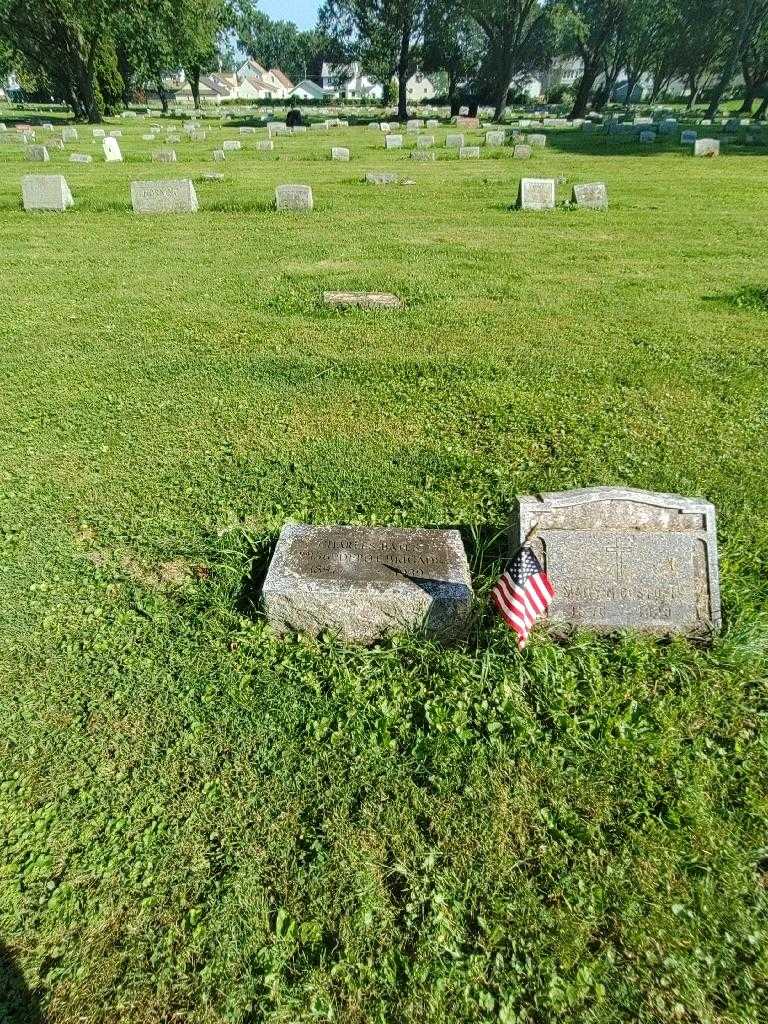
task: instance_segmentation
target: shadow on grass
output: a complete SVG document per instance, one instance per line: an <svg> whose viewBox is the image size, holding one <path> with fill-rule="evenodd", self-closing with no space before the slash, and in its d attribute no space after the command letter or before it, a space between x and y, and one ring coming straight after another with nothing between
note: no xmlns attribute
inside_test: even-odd
<svg viewBox="0 0 768 1024"><path fill-rule="evenodd" d="M738 289L732 293L717 295L703 296L703 301L717 305L722 307L768 313L768 287L761 287L750 285Z"/></svg>
<svg viewBox="0 0 768 1024"><path fill-rule="evenodd" d="M8 948L0 941L0 1020L5 1024L43 1024L44 1018L38 1001L28 987Z"/></svg>
<svg viewBox="0 0 768 1024"><path fill-rule="evenodd" d="M614 158L624 156L628 157L649 156L663 154L678 154L693 159L693 145L679 143L679 133L667 137L661 136L653 143L641 143L632 135L608 135L600 133L585 134L579 129L548 130L546 149L576 155ZM768 146L768 132L762 127L752 129L760 134L760 141L749 145L740 135L737 142L726 144L721 151L721 156L747 156L764 155ZM691 125L700 138L718 138L730 134L710 126ZM535 129L524 129L523 134L529 134ZM680 132L688 127L681 123Z"/></svg>

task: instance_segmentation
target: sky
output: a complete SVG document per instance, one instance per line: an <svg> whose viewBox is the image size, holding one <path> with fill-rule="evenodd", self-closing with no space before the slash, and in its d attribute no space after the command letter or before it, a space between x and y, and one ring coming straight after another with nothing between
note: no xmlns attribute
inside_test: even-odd
<svg viewBox="0 0 768 1024"><path fill-rule="evenodd" d="M292 21L297 24L300 29L308 29L314 27L321 0L259 0L258 8L274 19Z"/></svg>

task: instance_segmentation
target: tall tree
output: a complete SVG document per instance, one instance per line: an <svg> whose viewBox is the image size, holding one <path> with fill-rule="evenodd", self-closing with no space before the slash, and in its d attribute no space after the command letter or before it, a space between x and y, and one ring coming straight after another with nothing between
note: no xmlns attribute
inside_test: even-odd
<svg viewBox="0 0 768 1024"><path fill-rule="evenodd" d="M394 75L397 79L398 95L398 119L407 119L407 82L418 66L428 0L326 0L319 14L319 26L338 42L347 41L346 49L349 56L358 60L385 85Z"/></svg>
<svg viewBox="0 0 768 1024"><path fill-rule="evenodd" d="M300 31L293 22L272 19L256 7L252 0L240 0L231 6L233 29L243 50L266 68L279 67L295 82L307 77L315 70L325 41L317 31Z"/></svg>
<svg viewBox="0 0 768 1024"><path fill-rule="evenodd" d="M464 0L432 0L427 9L425 20L422 69L428 72L445 72L448 82L448 98L452 113L457 113L460 104L458 90L460 83L474 79L478 74L484 52L484 37L476 21L467 15Z"/></svg>
<svg viewBox="0 0 768 1024"><path fill-rule="evenodd" d="M217 45L219 33L223 31L227 24L229 10L225 6L223 0L176 0L173 6L172 37L183 68L190 84L195 108L200 108L199 83L201 74L216 67L218 54Z"/></svg>
<svg viewBox="0 0 768 1024"><path fill-rule="evenodd" d="M679 16L677 22L677 62L688 89L688 109L694 108L702 91L711 80L721 62L727 35L725 9L727 0L677 0Z"/></svg>
<svg viewBox="0 0 768 1024"><path fill-rule="evenodd" d="M741 64L744 81L744 99L739 113L746 114L751 114L756 99L762 95L764 101L760 108L764 115L766 105L765 100L768 95L768 16L756 25L745 46L741 56Z"/></svg>
<svg viewBox="0 0 768 1024"><path fill-rule="evenodd" d="M768 16L768 0L732 0L728 5L729 11L727 19L722 20L729 36L723 66L716 86L712 94L707 112L707 117L713 117L717 110L723 95L733 79L742 54L755 30ZM731 6L735 6L735 11L730 11Z"/></svg>
<svg viewBox="0 0 768 1024"><path fill-rule="evenodd" d="M587 111L589 102L595 83L603 68L606 52L615 38L626 15L626 0L564 0L562 6L566 16L560 20L561 36L565 51L581 58L583 65L583 71L572 109L569 115L571 119L584 116Z"/></svg>
<svg viewBox="0 0 768 1024"><path fill-rule="evenodd" d="M494 119L498 121L503 116L510 87L513 80L541 63L542 55L548 44L550 29L549 10L537 0L465 0L465 8L483 32L486 50L480 75L494 107Z"/></svg>

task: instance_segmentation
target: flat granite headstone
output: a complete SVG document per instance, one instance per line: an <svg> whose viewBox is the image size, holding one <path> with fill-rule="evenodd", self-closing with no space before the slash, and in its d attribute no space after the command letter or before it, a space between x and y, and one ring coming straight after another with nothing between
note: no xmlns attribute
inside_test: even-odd
<svg viewBox="0 0 768 1024"><path fill-rule="evenodd" d="M513 158L518 159L529 159L532 154L532 147L525 144L519 144L514 146L513 151Z"/></svg>
<svg viewBox="0 0 768 1024"><path fill-rule="evenodd" d="M331 152L331 158L335 161L339 161L348 162L350 158L350 149L343 147L332 147Z"/></svg>
<svg viewBox="0 0 768 1024"><path fill-rule="evenodd" d="M459 159L479 159L480 157L481 151L479 146L462 146L459 150Z"/></svg>
<svg viewBox="0 0 768 1024"><path fill-rule="evenodd" d="M461 637L467 630L473 597L468 562L458 530L399 529L337 526L323 527L289 524L283 527L261 591L268 621L278 633L301 632L317 636L325 632L335 633L348 642L373 643L384 637L410 629L423 630L428 634L446 639Z"/></svg>
<svg viewBox="0 0 768 1024"><path fill-rule="evenodd" d="M236 151L241 150L242 146L240 140L224 140L222 144L222 148L225 152Z"/></svg>
<svg viewBox="0 0 768 1024"><path fill-rule="evenodd" d="M131 199L134 213L141 214L190 213L198 211L198 203L194 185L190 179L179 179L181 180L131 181Z"/></svg>
<svg viewBox="0 0 768 1024"><path fill-rule="evenodd" d="M277 210L309 211L313 209L313 194L310 186L298 184L286 184L277 186L276 191L276 206Z"/></svg>
<svg viewBox="0 0 768 1024"><path fill-rule="evenodd" d="M547 137L543 134L529 134L527 140L529 145L533 147L546 147Z"/></svg>
<svg viewBox="0 0 768 1024"><path fill-rule="evenodd" d="M696 142L698 137L697 132L692 130L686 130L681 133L680 140L681 144L685 145L692 144Z"/></svg>
<svg viewBox="0 0 768 1024"><path fill-rule="evenodd" d="M521 497L512 530L512 546L528 542L547 571L557 595L549 610L549 619L556 626L589 628L604 631L633 628L660 634L677 633L702 637L721 627L718 563L714 506L702 500L621 487L599 487Z"/></svg>
<svg viewBox="0 0 768 1024"><path fill-rule="evenodd" d="M94 128L92 130L92 137L95 139L102 139L105 137L106 133L104 129Z"/></svg>
<svg viewBox="0 0 768 1024"><path fill-rule="evenodd" d="M542 179L522 178L520 182L517 203L519 208L525 210L540 210L553 209L555 205L555 191L556 187L554 179Z"/></svg>
<svg viewBox="0 0 768 1024"><path fill-rule="evenodd" d="M506 136L504 131L494 130L486 132L485 141L486 139L486 145L490 147L504 146Z"/></svg>
<svg viewBox="0 0 768 1024"><path fill-rule="evenodd" d="M257 150L262 151L270 151L274 150L274 141L270 139L265 140L260 140L257 144Z"/></svg>
<svg viewBox="0 0 768 1024"><path fill-rule="evenodd" d="M426 149L434 146L435 140L433 135L419 135L416 139L416 146L420 149Z"/></svg>
<svg viewBox="0 0 768 1024"><path fill-rule="evenodd" d="M607 209L608 205L607 189L605 183L601 182L593 182L595 183L574 184L572 194L572 202L579 207L591 209Z"/></svg>
<svg viewBox="0 0 768 1024"><path fill-rule="evenodd" d="M720 154L720 141L715 139L703 138L694 142L694 156L699 157L718 157Z"/></svg>
<svg viewBox="0 0 768 1024"><path fill-rule="evenodd" d="M41 210L62 212L75 204L65 178L61 175L26 175L21 178L23 206L25 211Z"/></svg>
<svg viewBox="0 0 768 1024"><path fill-rule="evenodd" d="M76 163L91 163L93 158L90 154L73 153L69 158L69 162Z"/></svg>
<svg viewBox="0 0 768 1024"><path fill-rule="evenodd" d="M76 128L70 127L63 127L62 130L62 138L65 142L72 141L76 141L78 138L78 132Z"/></svg>
<svg viewBox="0 0 768 1024"><path fill-rule="evenodd" d="M102 140L103 151L106 162L121 162L123 158L120 149L118 142L114 138L106 137Z"/></svg>
<svg viewBox="0 0 768 1024"><path fill-rule="evenodd" d="M402 309L405 305L398 296L388 293L344 292L329 292L323 294L323 304L337 308L352 307L366 309Z"/></svg>
<svg viewBox="0 0 768 1024"><path fill-rule="evenodd" d="M385 149L391 149L402 148L403 144L403 136L399 134L389 134L385 136Z"/></svg>
<svg viewBox="0 0 768 1024"><path fill-rule="evenodd" d="M410 156L412 160L423 162L436 161L436 155L434 150L428 149L418 149L411 151Z"/></svg>
<svg viewBox="0 0 768 1024"><path fill-rule="evenodd" d="M163 149L153 153L152 161L163 163L168 163L177 162L177 155L175 150L171 149Z"/></svg>
<svg viewBox="0 0 768 1024"><path fill-rule="evenodd" d="M387 172L370 171L366 173L366 182L370 184L379 185L384 185L396 183L398 181L398 177L395 173Z"/></svg>

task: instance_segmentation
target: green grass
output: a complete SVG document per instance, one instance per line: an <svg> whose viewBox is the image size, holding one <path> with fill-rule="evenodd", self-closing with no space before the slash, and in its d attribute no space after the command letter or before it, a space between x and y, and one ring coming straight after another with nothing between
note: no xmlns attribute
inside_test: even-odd
<svg viewBox="0 0 768 1024"><path fill-rule="evenodd" d="M718 160L695 160L672 141L645 146L557 131L529 163L514 162L508 149L478 161L415 163L363 127L277 140L274 154L255 153L253 136L223 166L225 182L202 182L221 131L203 144L180 143L178 165L151 165L140 125L123 125L124 165L71 166L58 151L46 167L24 163L20 149L0 148L0 428L4 455L0 464L0 937L30 991L0 998L2 1022L33 1022L38 1005L53 1024L293 1024L297 1022L643 1022L762 1023L768 1003L768 739L768 311L768 150L734 145ZM539 634L522 656L481 599L470 643L450 650L408 636L368 651L271 636L252 603L257 580L283 521L461 526L481 597L488 591L515 494L614 483L707 496L718 505L725 630L710 649L628 635L608 639L582 634L560 645ZM559 201L576 181L606 180L610 211L512 212L519 176L565 176ZM131 178L193 176L202 208L195 216L135 218L128 207ZM64 172L77 202L64 216L22 213L20 175ZM318 301L324 288L396 291L408 301L404 313L328 312ZM279 182L311 183L317 204L312 215L277 214L268 207ZM378 188L361 183L365 170L396 169L416 184ZM351 146L349 165L326 159L333 142Z"/></svg>

